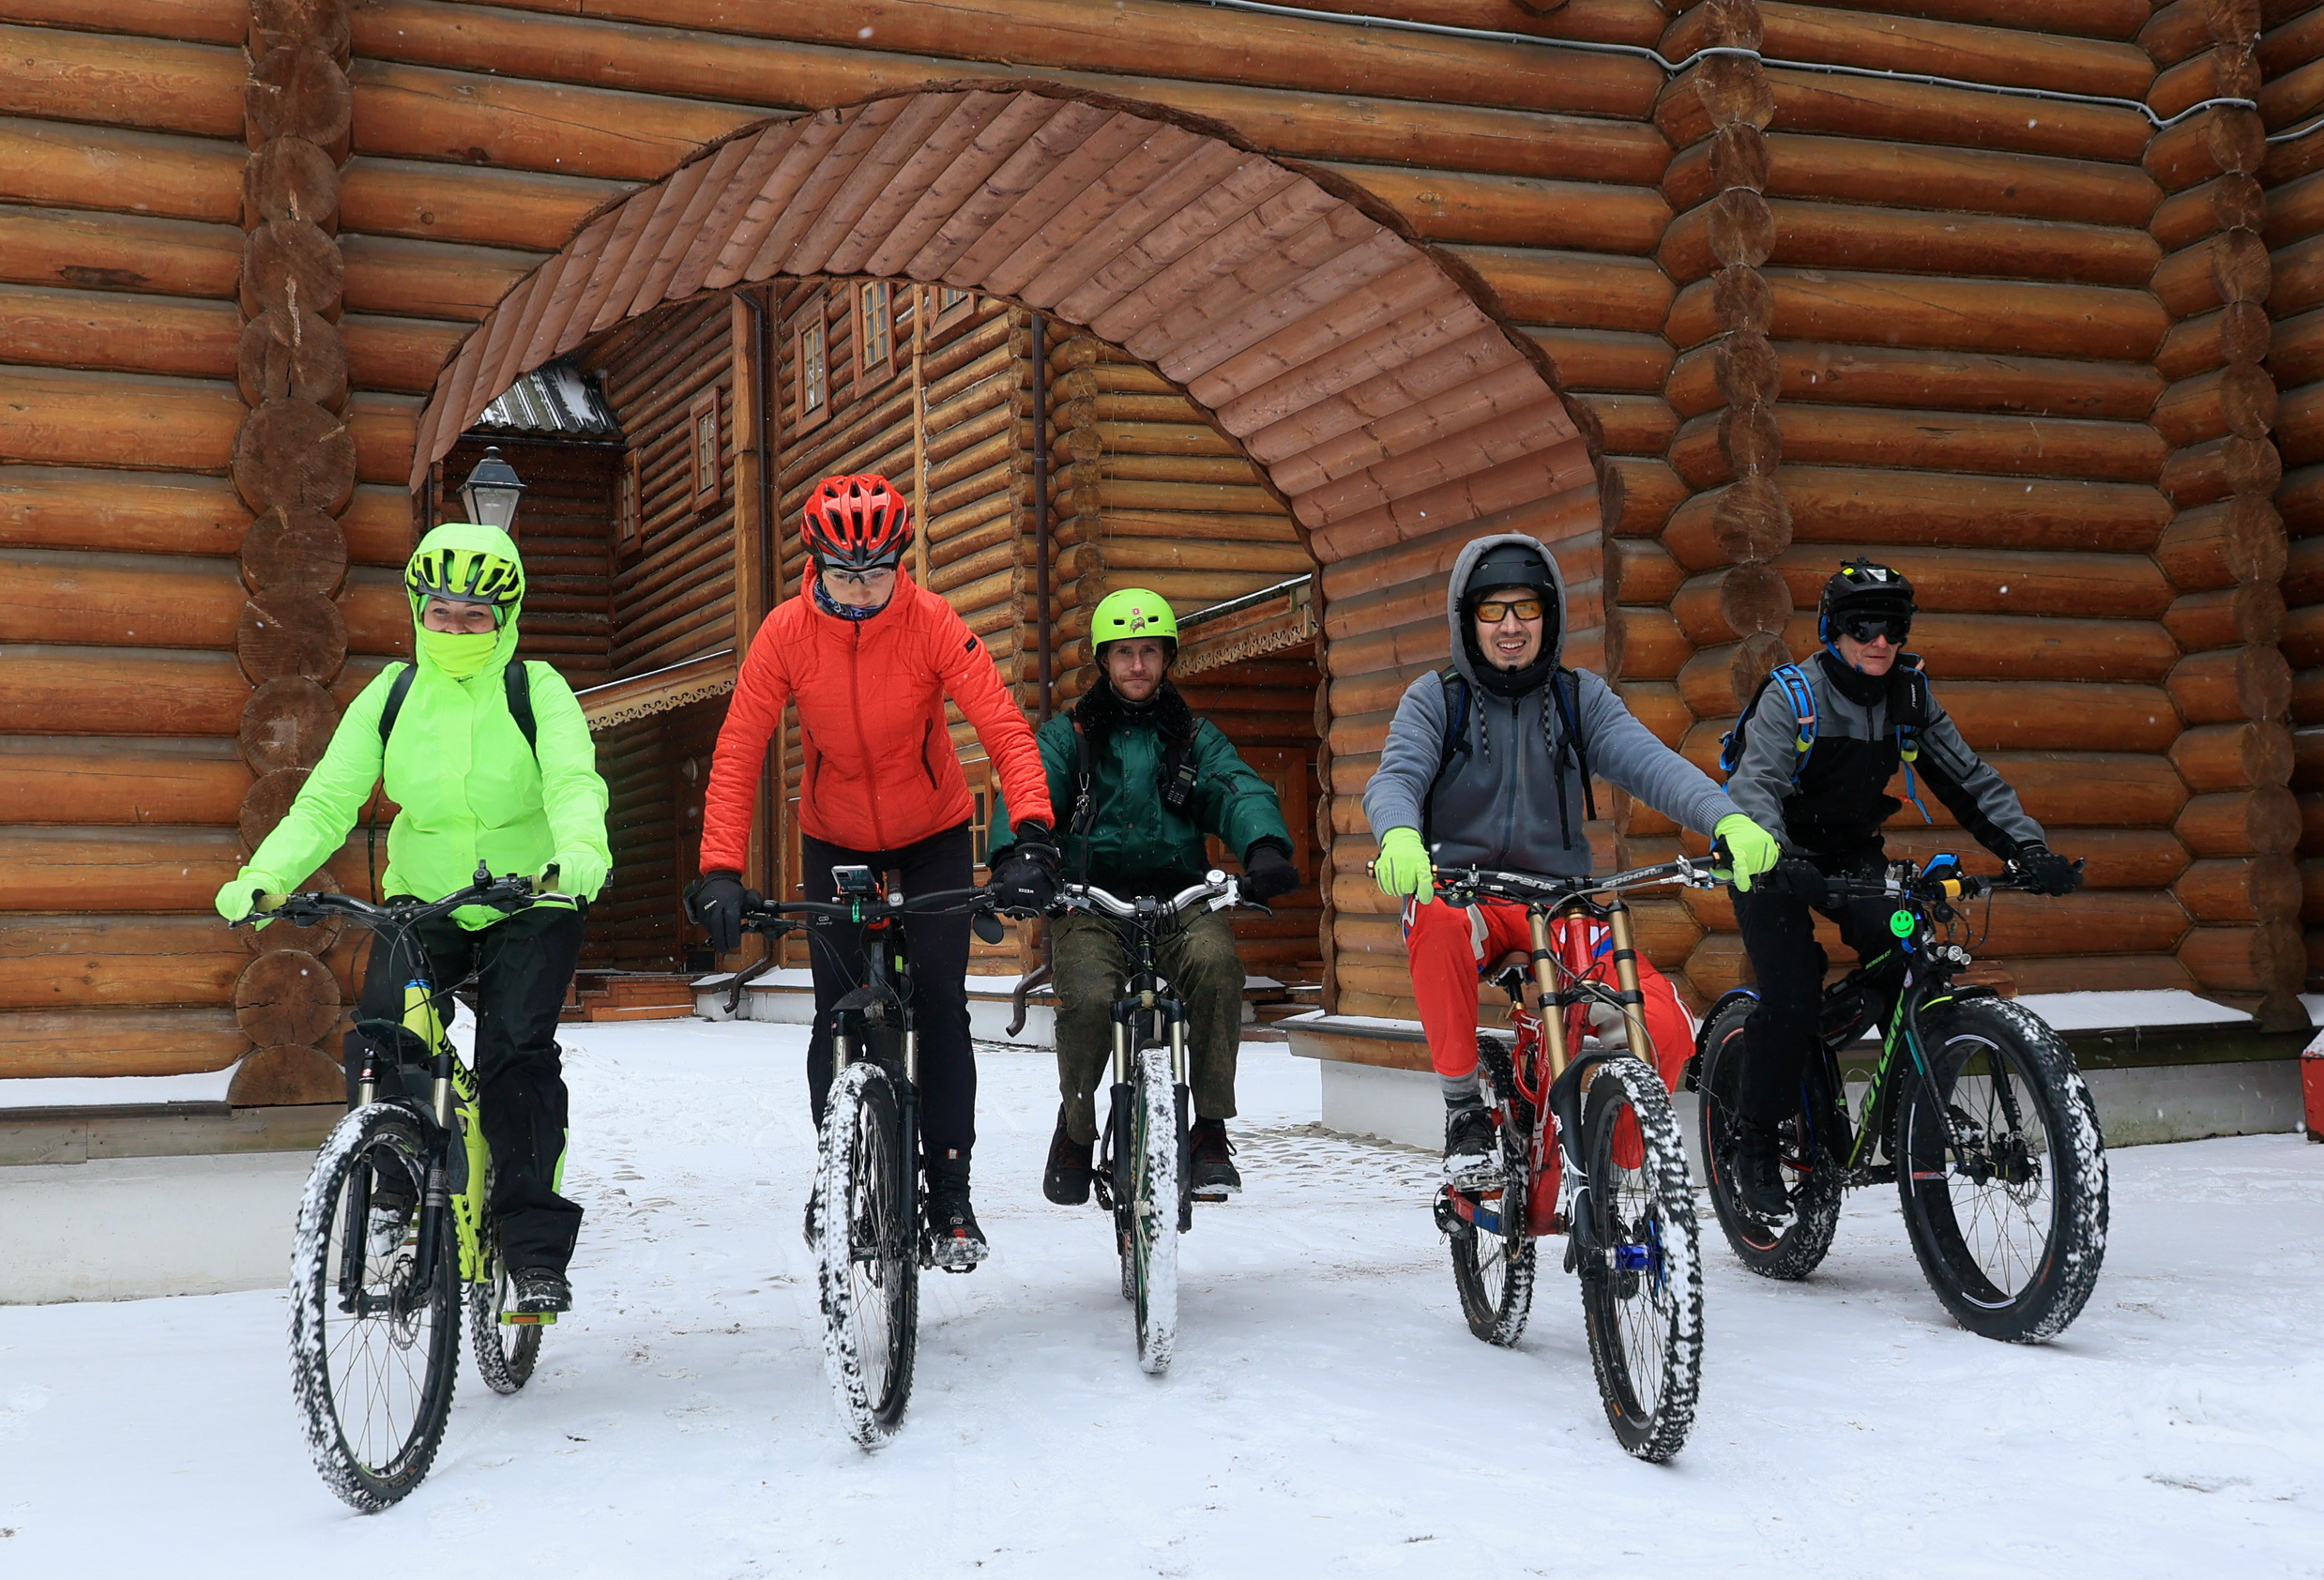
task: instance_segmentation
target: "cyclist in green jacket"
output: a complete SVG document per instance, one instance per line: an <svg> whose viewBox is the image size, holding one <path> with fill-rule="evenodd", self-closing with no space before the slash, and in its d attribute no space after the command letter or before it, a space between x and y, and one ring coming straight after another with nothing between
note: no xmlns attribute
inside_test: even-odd
<svg viewBox="0 0 2324 1580"><path fill-rule="evenodd" d="M231 922L250 915L257 893L290 891L342 846L378 783L400 808L389 830L382 895L435 901L471 883L479 861L496 874L538 874L555 894L512 916L472 905L418 929L434 981L446 987L478 976L477 1060L483 1128L495 1170L492 1208L520 1311L564 1312L571 1305L567 1272L583 1209L558 1193L568 1109L555 1028L580 953L587 905L604 885L611 863L604 821L608 800L583 711L566 682L548 664L531 661L510 676L525 583L517 547L505 531L474 524L445 524L427 535L408 563L404 579L416 627L416 664L391 664L354 700L287 814L217 896L217 909ZM397 1020L407 969L395 949L372 949L357 1018ZM409 1066L381 1085L424 1098L425 1071ZM351 1098L364 1051L360 1033L349 1033L345 1049ZM409 1214L415 1203L374 1204L374 1216ZM381 1069L395 1068L393 1051L382 1049Z"/></svg>
<svg viewBox="0 0 2324 1580"><path fill-rule="evenodd" d="M1244 897L1265 903L1299 886L1291 842L1275 791L1248 767L1215 724L1196 718L1167 676L1177 648L1176 616L1159 595L1134 587L1112 593L1093 612L1090 638L1102 676L1070 712L1054 717L1037 733L1052 805L1060 811L1062 870L1071 880L1091 882L1121 897L1167 896L1201 881L1209 866L1205 836L1218 837L1242 862ZM1077 913L1051 924L1061 1106L1044 1177L1044 1194L1063 1206L1088 1200L1097 1125L1093 1093L1112 1050L1111 1006L1127 973L1126 956L1110 922ZM1241 1187L1223 1123L1235 1116L1235 1079L1245 976L1224 916L1206 911L1195 915L1159 950L1158 963L1187 1008L1193 1106L1192 1189L1206 1199L1222 1199ZM997 867L1015 836L1003 833L988 858ZM995 807L992 828L1009 828L1005 807Z"/></svg>

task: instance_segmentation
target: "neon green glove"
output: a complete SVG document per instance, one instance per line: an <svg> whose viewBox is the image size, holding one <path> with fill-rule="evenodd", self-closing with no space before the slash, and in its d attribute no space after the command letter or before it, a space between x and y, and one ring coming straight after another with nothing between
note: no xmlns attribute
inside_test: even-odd
<svg viewBox="0 0 2324 1580"><path fill-rule="evenodd" d="M551 865L556 872L552 887L555 892L594 900L604 886L608 876L608 863L597 852L585 846L572 846L559 852Z"/></svg>
<svg viewBox="0 0 2324 1580"><path fill-rule="evenodd" d="M254 908L254 895L258 892L280 893L287 889L288 885L274 874L245 867L219 890L215 903L216 910L229 923L244 920Z"/></svg>
<svg viewBox="0 0 2324 1580"><path fill-rule="evenodd" d="M1425 903L1434 898L1434 874L1429 853L1418 830L1408 828L1390 828L1381 839L1379 856L1374 866L1375 880L1386 894L1415 897Z"/></svg>
<svg viewBox="0 0 2324 1580"><path fill-rule="evenodd" d="M1739 892L1750 892L1753 879L1772 868L1781 857L1781 849L1774 838L1747 816L1739 813L1721 819L1714 828L1715 837L1725 842L1732 863L1731 882Z"/></svg>

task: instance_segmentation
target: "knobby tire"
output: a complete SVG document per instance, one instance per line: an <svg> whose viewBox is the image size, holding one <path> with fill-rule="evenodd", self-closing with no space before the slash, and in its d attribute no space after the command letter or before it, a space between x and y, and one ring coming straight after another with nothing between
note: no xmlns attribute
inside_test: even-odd
<svg viewBox="0 0 2324 1580"><path fill-rule="evenodd" d="M1739 1095L1744 1064L1744 1025L1756 1002L1739 999L1715 1014L1703 1039L1703 1058L1698 1073L1698 1130L1715 1215L1728 1245L1748 1269L1766 1278L1796 1282L1811 1275L1827 1257L1836 1234L1846 1185L1841 1162L1830 1148L1831 1116L1816 1114L1818 1080L1805 1083L1800 1111L1778 1128L1784 1178L1792 1208L1788 1221L1773 1225L1745 1211L1737 1199L1732 1172Z"/></svg>
<svg viewBox="0 0 2324 1580"><path fill-rule="evenodd" d="M505 1263L491 1213L492 1192L489 1177L482 1196L487 1208L478 1225L479 1254L484 1258L485 1280L465 1285L471 1352L480 1376L494 1392L507 1396L520 1390L534 1373L542 1339L542 1324L504 1324L500 1319L512 1295L512 1281Z"/></svg>
<svg viewBox="0 0 2324 1580"><path fill-rule="evenodd" d="M1178 1310L1178 1258L1181 1204L1181 1147L1171 1056L1166 1049L1147 1049L1137 1054L1131 1100L1130 1161L1132 1188L1128 1203L1128 1242L1139 1361L1144 1372L1158 1375L1167 1370L1174 1353Z"/></svg>
<svg viewBox="0 0 2324 1580"><path fill-rule="evenodd" d="M1501 1103L1507 1117L1497 1132L1505 1182L1498 1198L1480 1201L1479 1209L1493 1214L1498 1227L1484 1227L1454 1218L1449 1248L1464 1316L1472 1333L1484 1342L1504 1346L1515 1345L1527 1326L1537 1265L1537 1246L1527 1226L1531 1188L1531 1126L1539 1120L1514 1088L1511 1053L1497 1039L1479 1035L1480 1074L1488 1087L1487 1101Z"/></svg>
<svg viewBox="0 0 2324 1580"><path fill-rule="evenodd" d="M839 1413L851 1439L866 1450L877 1447L896 1430L908 1404L917 1348L919 1228L895 1086L880 1064L867 1060L850 1063L833 1083L825 1109L818 1180L817 1254L826 1369Z"/></svg>

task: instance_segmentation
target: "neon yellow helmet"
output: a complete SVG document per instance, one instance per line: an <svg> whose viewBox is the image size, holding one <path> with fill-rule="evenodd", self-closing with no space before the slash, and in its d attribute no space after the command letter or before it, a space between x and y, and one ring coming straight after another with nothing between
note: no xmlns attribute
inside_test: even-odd
<svg viewBox="0 0 2324 1580"><path fill-rule="evenodd" d="M1089 640L1093 653L1110 642L1134 637L1165 639L1175 656L1178 635L1177 622L1168 603L1158 594L1144 588L1126 588L1107 594L1093 612Z"/></svg>
<svg viewBox="0 0 2324 1580"><path fill-rule="evenodd" d="M443 545L424 546L408 560L404 581L417 616L429 598L491 605L504 620L506 611L523 599L525 579L520 563L482 548Z"/></svg>

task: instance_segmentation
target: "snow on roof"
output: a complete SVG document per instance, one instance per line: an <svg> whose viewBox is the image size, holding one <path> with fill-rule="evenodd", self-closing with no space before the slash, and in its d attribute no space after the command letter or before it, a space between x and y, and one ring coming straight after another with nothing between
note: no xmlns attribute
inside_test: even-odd
<svg viewBox="0 0 2324 1580"><path fill-rule="evenodd" d="M599 389L570 362L560 358L524 375L487 406L469 432L586 438L619 439L619 423Z"/></svg>

